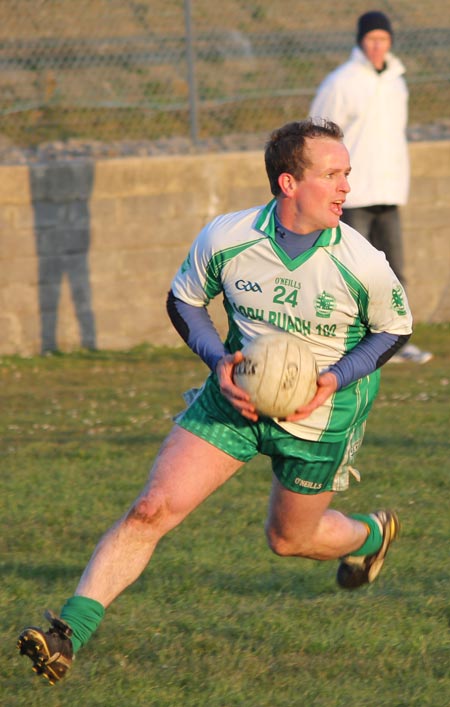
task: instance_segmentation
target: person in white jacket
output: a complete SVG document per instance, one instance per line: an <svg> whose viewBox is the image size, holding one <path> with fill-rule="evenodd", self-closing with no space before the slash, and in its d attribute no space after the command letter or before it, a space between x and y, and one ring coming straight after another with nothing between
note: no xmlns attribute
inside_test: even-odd
<svg viewBox="0 0 450 707"><path fill-rule="evenodd" d="M357 45L353 49L349 60L329 74L321 84L313 101L310 111L310 116L329 119L337 123L343 131L346 146L350 153L352 172L350 179L351 191L347 197L342 220L362 234L378 249L384 252L398 279L405 285L403 266L403 248L399 206L406 204L409 190L409 161L406 131L408 115L408 91L404 77L405 69L402 63L391 51L393 33L390 21L386 15L377 11L370 11L360 16L357 23ZM411 361L423 364L432 358L432 353L421 350L413 344L406 344L390 361L395 362Z"/></svg>

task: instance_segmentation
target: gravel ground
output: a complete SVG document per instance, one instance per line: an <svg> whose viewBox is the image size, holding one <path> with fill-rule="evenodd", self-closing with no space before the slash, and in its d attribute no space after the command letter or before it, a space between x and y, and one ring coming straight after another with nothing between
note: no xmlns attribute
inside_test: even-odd
<svg viewBox="0 0 450 707"><path fill-rule="evenodd" d="M97 141L72 139L65 141L58 141L42 144L34 148L19 148L0 135L0 164L9 165L82 159L88 160L109 159L138 156L139 157L214 153L240 151L262 150L267 136L266 132L257 134L236 134L202 140L195 144L187 138L179 137L149 141L142 140L136 141L125 140L105 143ZM450 118L433 124L410 126L408 130L409 141L450 140Z"/></svg>

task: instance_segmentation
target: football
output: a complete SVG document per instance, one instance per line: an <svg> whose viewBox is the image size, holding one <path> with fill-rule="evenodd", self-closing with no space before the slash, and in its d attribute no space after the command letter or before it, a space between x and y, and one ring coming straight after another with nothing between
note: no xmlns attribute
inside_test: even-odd
<svg viewBox="0 0 450 707"><path fill-rule="evenodd" d="M244 359L234 367L234 382L249 394L251 400L260 414L272 417L283 418L311 400L316 392L318 372L316 361L307 344L291 334L281 332L258 336L242 349Z"/></svg>

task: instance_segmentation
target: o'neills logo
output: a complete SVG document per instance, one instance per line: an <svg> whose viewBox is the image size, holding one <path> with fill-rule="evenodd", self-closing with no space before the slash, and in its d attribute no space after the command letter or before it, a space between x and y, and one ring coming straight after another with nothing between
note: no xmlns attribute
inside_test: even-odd
<svg viewBox="0 0 450 707"><path fill-rule="evenodd" d="M322 488L323 484L301 479L298 477L296 477L294 483L299 486L315 490L318 490Z"/></svg>

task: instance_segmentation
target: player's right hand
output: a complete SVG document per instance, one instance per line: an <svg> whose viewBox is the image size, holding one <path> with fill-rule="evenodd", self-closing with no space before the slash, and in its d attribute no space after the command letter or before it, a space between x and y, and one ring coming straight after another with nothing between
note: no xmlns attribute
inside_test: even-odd
<svg viewBox="0 0 450 707"><path fill-rule="evenodd" d="M319 376L317 383L317 387L316 392L311 401L298 409L292 414L286 417L286 421L293 422L305 419L316 409L325 403L326 400L337 390L338 382L336 375L334 373L327 371Z"/></svg>
<svg viewBox="0 0 450 707"><path fill-rule="evenodd" d="M238 351L233 354L228 354L222 357L215 366L221 393L240 414L242 414L245 418L255 422L259 419L254 405L251 403L249 395L235 384L233 380L233 376L234 366L242 361L244 357L241 351Z"/></svg>

